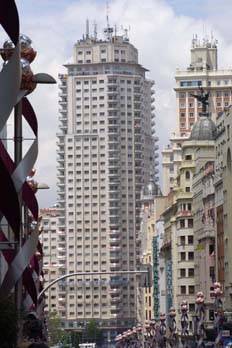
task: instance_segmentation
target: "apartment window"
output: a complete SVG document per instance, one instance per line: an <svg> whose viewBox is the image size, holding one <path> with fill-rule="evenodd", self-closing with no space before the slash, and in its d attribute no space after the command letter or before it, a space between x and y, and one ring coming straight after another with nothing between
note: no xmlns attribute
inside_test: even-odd
<svg viewBox="0 0 232 348"><path fill-rule="evenodd" d="M188 180L190 179L190 173L191 172L187 171L185 173L185 179Z"/></svg>
<svg viewBox="0 0 232 348"><path fill-rule="evenodd" d="M180 269L180 275L181 277L185 277L186 275L186 269Z"/></svg>
<svg viewBox="0 0 232 348"><path fill-rule="evenodd" d="M185 261L186 259L186 253L185 252L181 252L180 254L181 258L181 261Z"/></svg>
<svg viewBox="0 0 232 348"><path fill-rule="evenodd" d="M189 294L194 294L195 292L195 287L193 286L189 286Z"/></svg>
<svg viewBox="0 0 232 348"><path fill-rule="evenodd" d="M189 306L189 311L191 312L195 312L195 304L194 303L190 303Z"/></svg>
<svg viewBox="0 0 232 348"><path fill-rule="evenodd" d="M194 237L192 236L188 236L188 244L191 244L192 246L194 239Z"/></svg>
<svg viewBox="0 0 232 348"><path fill-rule="evenodd" d="M181 291L181 294L186 294L186 286L182 286L180 287Z"/></svg>
<svg viewBox="0 0 232 348"><path fill-rule="evenodd" d="M188 271L188 276L190 277L194 277L194 268L189 268Z"/></svg>
<svg viewBox="0 0 232 348"><path fill-rule="evenodd" d="M182 236L181 235L180 240L181 245L185 245L185 236Z"/></svg>
<svg viewBox="0 0 232 348"><path fill-rule="evenodd" d="M180 228L185 228L185 221L186 220L182 219L180 221Z"/></svg>
<svg viewBox="0 0 232 348"><path fill-rule="evenodd" d="M186 187L185 190L185 192L190 192L190 187Z"/></svg>
<svg viewBox="0 0 232 348"><path fill-rule="evenodd" d="M188 219L188 228L193 228L193 219Z"/></svg>
<svg viewBox="0 0 232 348"><path fill-rule="evenodd" d="M194 252L188 252L188 260L194 260Z"/></svg>

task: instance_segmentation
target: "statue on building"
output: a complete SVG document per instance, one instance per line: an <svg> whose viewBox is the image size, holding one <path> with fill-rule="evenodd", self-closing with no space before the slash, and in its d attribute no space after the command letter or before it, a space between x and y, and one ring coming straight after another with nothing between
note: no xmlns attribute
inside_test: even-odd
<svg viewBox="0 0 232 348"><path fill-rule="evenodd" d="M206 113L207 111L207 107L209 104L208 100L209 96L209 92L205 92L203 88L199 86L200 94L189 94L192 96L197 99L201 104L202 102L202 113Z"/></svg>

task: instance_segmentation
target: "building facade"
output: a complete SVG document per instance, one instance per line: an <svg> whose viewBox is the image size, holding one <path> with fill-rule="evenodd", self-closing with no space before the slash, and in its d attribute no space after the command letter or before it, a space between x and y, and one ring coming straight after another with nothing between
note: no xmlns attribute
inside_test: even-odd
<svg viewBox="0 0 232 348"><path fill-rule="evenodd" d="M196 160L195 173L193 179L193 196L194 226L195 263L195 292L203 291L205 298L205 319L207 323L207 328L212 327L214 318L214 308L213 306L214 300L211 296L214 282L217 280L216 271L216 230L215 207L215 190L214 185L215 169L215 143L213 141L206 146L199 148L196 152Z"/></svg>
<svg viewBox="0 0 232 348"><path fill-rule="evenodd" d="M218 56L216 39L209 42L206 38L201 41L196 38L192 40L191 57L190 64L186 71L180 70L176 70L176 85L175 90L176 92L178 124L178 131L181 136L189 135L193 124L197 121L199 112L202 112L201 103L191 95L198 93L199 85L209 92L209 100L208 111L213 121L216 121L217 114L223 111L224 107L228 107L232 101L231 86L232 88L232 70L224 70L218 68Z"/></svg>
<svg viewBox="0 0 232 348"><path fill-rule="evenodd" d="M232 70L228 69L218 69L218 59L217 44L214 39L210 43L207 39L199 40L195 37L192 42L190 63L186 70L177 70L175 78L176 84L174 89L176 93L177 125L176 134L170 137L170 144L162 151L163 187L162 192L166 195L173 187L174 177L180 164L181 150L181 144L184 138L188 138L191 132L192 127L197 120L199 114L202 110L201 105L197 99L191 95L199 93L199 86L203 87L209 94L209 102L208 109L211 120L216 121L218 113L220 113L232 103L232 94L231 90L232 84Z"/></svg>
<svg viewBox="0 0 232 348"><path fill-rule="evenodd" d="M222 185L220 191L218 189L217 215L218 221L217 241L218 249L218 276L223 280L225 299L225 308L227 312L232 312L232 279L231 275L232 269L231 250L231 243L232 243L230 230L232 225L232 215L231 210L232 208L231 204L232 198L231 181L232 183L231 161L232 141L231 137L232 113L232 108L231 106L222 113L218 115L216 125L217 123L216 153L216 162L217 166L216 168L218 177L222 179ZM218 181L220 183L219 178Z"/></svg>
<svg viewBox="0 0 232 348"><path fill-rule="evenodd" d="M141 231L140 235L141 243L140 251L141 255L141 263L145 265L149 264L152 266L153 274L153 280L151 288L141 288L138 297L138 310L139 308L138 319L141 322L145 322L146 320L150 320L156 317L157 319L157 305L159 308L159 246L160 242L159 241L160 236L157 235L156 230L156 220L158 220L166 204L166 197L160 195L159 189L157 185L150 180L150 183L144 187L142 195L141 224ZM155 250L155 245L156 247L156 253Z"/></svg>
<svg viewBox="0 0 232 348"><path fill-rule="evenodd" d="M117 332L133 326L136 321L137 276L120 276L112 273L121 270L136 270L139 260L139 246L136 242L140 228L141 189L149 181L151 170L155 181L158 163L154 160L158 148L154 125L153 87L154 83L146 78L146 70L138 62L138 51L129 41L127 37L113 35L108 27L105 41L87 36L75 44L73 63L66 65L67 75L60 75L60 131L58 138L58 202L63 212L59 219L59 225L65 233L66 243L65 259L63 264L67 273L82 272L112 272L101 276L79 276L68 280L64 297L66 305L62 318L66 328L75 328L93 318L102 329L106 342L112 342Z"/></svg>
<svg viewBox="0 0 232 348"><path fill-rule="evenodd" d="M61 214L61 210L55 206L50 208L44 209L40 209L41 223L42 233L40 234L40 238L43 248L43 266L45 283L44 286L45 286L59 277L65 274L61 264L64 259L65 253L65 236L59 228L59 218ZM66 288L62 287L62 283L57 283L48 289L45 294L46 298L45 313L56 311L58 315L62 317L64 312L64 305L65 307L64 296L65 289Z"/></svg>

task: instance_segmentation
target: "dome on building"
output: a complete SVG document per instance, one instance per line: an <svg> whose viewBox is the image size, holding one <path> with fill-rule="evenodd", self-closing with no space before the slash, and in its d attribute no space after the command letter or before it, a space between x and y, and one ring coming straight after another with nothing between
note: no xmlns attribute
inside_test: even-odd
<svg viewBox="0 0 232 348"><path fill-rule="evenodd" d="M189 139L192 140L214 140L216 136L216 126L212 120L209 117L205 116L200 116L199 120L195 123L192 129L191 134Z"/></svg>

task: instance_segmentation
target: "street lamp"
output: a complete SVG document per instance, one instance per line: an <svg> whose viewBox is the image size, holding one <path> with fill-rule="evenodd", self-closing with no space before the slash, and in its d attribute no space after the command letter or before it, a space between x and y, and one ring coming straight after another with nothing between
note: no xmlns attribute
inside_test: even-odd
<svg viewBox="0 0 232 348"><path fill-rule="evenodd" d="M215 348L219 348L219 347L223 346L222 339L223 323L225 319L224 314L223 305L221 297L223 294L223 292L221 288L221 284L219 282L215 282L213 285L214 289L211 294L211 296L215 298L214 307L215 315L214 326L217 332L217 336L215 342Z"/></svg>
<svg viewBox="0 0 232 348"><path fill-rule="evenodd" d="M169 343L171 347L171 348L175 348L177 345L177 341L176 324L176 312L174 308L172 306L170 309L169 316L170 320L168 321L169 325L169 330L170 334L169 339Z"/></svg>
<svg viewBox="0 0 232 348"><path fill-rule="evenodd" d="M195 300L196 306L196 334L197 344L197 348L204 348L205 346L204 342L205 334L204 319L205 321L205 303L204 305L205 297L203 293L204 292L198 292L196 296L196 302Z"/></svg>

